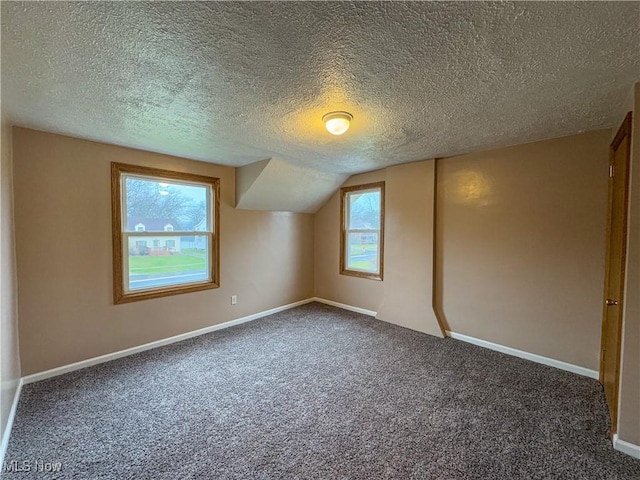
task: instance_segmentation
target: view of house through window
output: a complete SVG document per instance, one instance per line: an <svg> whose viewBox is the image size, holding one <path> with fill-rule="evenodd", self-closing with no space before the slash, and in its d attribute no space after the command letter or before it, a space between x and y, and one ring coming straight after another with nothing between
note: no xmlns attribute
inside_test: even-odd
<svg viewBox="0 0 640 480"><path fill-rule="evenodd" d="M159 291L165 293L179 293L182 289L174 287L188 287L189 290L215 287L217 282L213 263L218 257L214 255L216 232L214 218L217 190L217 180L182 174L114 164L117 171L119 191L117 195L120 231L118 244L113 246L121 252L122 268L116 268L121 285L116 285L116 296L127 301L127 295L136 294L132 299L148 297L147 292L157 297Z"/></svg>
<svg viewBox="0 0 640 480"><path fill-rule="evenodd" d="M341 273L378 279L382 280L382 272L384 217L384 182L353 187L346 187L341 190L342 206L341 269Z"/></svg>

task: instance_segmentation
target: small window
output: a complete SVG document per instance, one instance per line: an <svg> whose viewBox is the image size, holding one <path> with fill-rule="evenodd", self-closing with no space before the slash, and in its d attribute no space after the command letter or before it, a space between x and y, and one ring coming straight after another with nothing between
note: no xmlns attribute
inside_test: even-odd
<svg viewBox="0 0 640 480"><path fill-rule="evenodd" d="M379 280L383 279L384 211L384 182L379 182L353 187L345 187L341 189L341 241L340 274L349 275Z"/></svg>
<svg viewBox="0 0 640 480"><path fill-rule="evenodd" d="M219 179L144 167L112 163L112 187L114 270L114 302L121 303L219 287Z"/></svg>

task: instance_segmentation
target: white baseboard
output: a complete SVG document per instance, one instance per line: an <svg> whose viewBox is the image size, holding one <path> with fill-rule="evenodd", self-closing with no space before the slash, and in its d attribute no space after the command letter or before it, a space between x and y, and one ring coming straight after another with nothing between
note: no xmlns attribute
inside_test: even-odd
<svg viewBox="0 0 640 480"><path fill-rule="evenodd" d="M594 370L589 369L557 360L539 355L519 350L461 334L453 332L447 332L447 335L455 339L500 352L510 355L529 360L538 363L564 370L584 376L596 379L599 379L599 372Z"/></svg>
<svg viewBox="0 0 640 480"><path fill-rule="evenodd" d="M621 452L631 456L637 459L640 459L640 446L619 439L618 434L614 434L613 441L613 447L617 450Z"/></svg>
<svg viewBox="0 0 640 480"><path fill-rule="evenodd" d="M22 380L23 384L29 384L95 365L138 353L155 348L178 342L205 334L222 329L248 322L254 320L315 301L314 297L307 299L236 319L178 335L138 346L92 358L59 367L48 370L23 377Z"/></svg>
<svg viewBox="0 0 640 480"><path fill-rule="evenodd" d="M315 297L310 300L314 301L337 307L342 309L347 310L366 315L375 317L377 314L377 312L341 303L317 297Z"/></svg>
<svg viewBox="0 0 640 480"><path fill-rule="evenodd" d="M18 382L16 390L14 396L11 408L4 431L2 435L0 446L0 465L3 465L4 460L7 449L15 417L23 383L22 378Z"/></svg>

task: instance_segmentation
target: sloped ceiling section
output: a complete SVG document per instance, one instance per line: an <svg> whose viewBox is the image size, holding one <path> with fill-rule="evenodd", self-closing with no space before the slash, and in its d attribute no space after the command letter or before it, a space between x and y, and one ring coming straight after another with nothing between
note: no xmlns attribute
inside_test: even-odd
<svg viewBox="0 0 640 480"><path fill-rule="evenodd" d="M276 156L298 167L333 174L352 174L413 161L511 145L613 126L620 116L626 94L640 75L640 2L2 2L2 113L17 125L237 167ZM324 113L343 109L355 115L350 131L338 138L326 133L321 120Z"/></svg>
<svg viewBox="0 0 640 480"><path fill-rule="evenodd" d="M315 213L350 175L343 174L324 173L313 169L299 167L278 158L272 158L241 167L236 169L236 208L254 210L287 211L302 213Z"/></svg>

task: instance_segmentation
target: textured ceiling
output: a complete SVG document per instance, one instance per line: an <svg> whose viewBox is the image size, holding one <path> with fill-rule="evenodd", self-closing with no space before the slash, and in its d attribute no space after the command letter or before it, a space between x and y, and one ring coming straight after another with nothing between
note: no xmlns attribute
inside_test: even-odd
<svg viewBox="0 0 640 480"><path fill-rule="evenodd" d="M632 83L640 78L640 3L483 3L377 3L345 2L323 3L50 2L26 3L2 2L2 110L14 124L234 166L276 157L297 166L337 174L361 172L393 164L560 136L614 125ZM351 130L341 137L332 137L322 128L321 115L332 110L346 110L355 115Z"/></svg>

